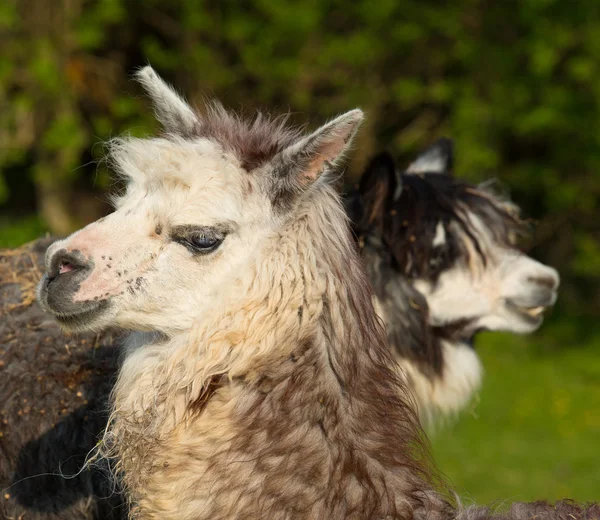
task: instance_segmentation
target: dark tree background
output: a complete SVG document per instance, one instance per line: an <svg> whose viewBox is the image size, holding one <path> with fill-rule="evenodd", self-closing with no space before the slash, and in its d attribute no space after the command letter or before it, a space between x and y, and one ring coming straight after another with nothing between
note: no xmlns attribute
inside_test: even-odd
<svg viewBox="0 0 600 520"><path fill-rule="evenodd" d="M599 358L600 337L593 327L600 316L600 223L598 208L600 187L600 3L596 0L377 0L260 0L232 2L212 0L1 0L0 11L0 246L15 246L47 231L63 235L109 211L104 195L112 181L102 160L104 140L121 133L145 134L153 130L152 114L138 87L130 81L131 72L148 62L199 105L204 96L218 96L228 107L268 107L276 112L291 110L298 123L308 119L313 127L335 114L360 105L369 115L349 166L349 176L357 175L371 154L387 147L404 163L438 136L453 136L457 145L456 174L474 181L497 177L528 216L538 222L531 254L560 270L563 284L552 331L534 353L586 344ZM598 391L597 379L581 392Z"/></svg>

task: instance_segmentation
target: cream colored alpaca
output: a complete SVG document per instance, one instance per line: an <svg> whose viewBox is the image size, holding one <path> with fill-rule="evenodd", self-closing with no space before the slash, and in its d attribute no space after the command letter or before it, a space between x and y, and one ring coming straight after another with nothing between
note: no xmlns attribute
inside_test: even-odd
<svg viewBox="0 0 600 520"><path fill-rule="evenodd" d="M113 144L114 165L128 181L125 193L116 200L116 212L53 245L47 253L47 274L40 284L39 300L66 328L80 330L111 325L146 332L132 338L114 391L113 411L103 444L124 482L135 519L235 519L442 518L452 510L432 489L426 470L414 453L420 444L420 429L406 397L406 387L394 375L389 346L372 306L372 293L350 238L347 220L335 190L330 186L331 174L363 117L359 109L346 113L307 137L286 129L282 123L260 118L246 123L213 104L204 117L199 116L147 66L137 76L150 93L166 133L162 138L117 140Z"/></svg>

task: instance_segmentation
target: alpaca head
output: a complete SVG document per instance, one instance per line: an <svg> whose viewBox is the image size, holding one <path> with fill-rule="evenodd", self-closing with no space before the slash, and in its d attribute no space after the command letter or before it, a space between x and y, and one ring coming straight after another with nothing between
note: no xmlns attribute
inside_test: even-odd
<svg viewBox="0 0 600 520"><path fill-rule="evenodd" d="M218 104L209 105L204 116L199 115L147 66L138 73L138 78L152 98L157 116L165 131L162 137L150 139L120 139L111 143L111 157L115 168L126 181L126 189L115 201L115 212L50 246L46 258L47 273L40 282L38 296L41 303L66 328L79 330L114 325L126 328L155 330L169 334L189 328L204 310L215 305L234 276L239 276L257 253L266 238L291 217L294 208L323 182L322 178L344 151L362 119L361 110L349 111L307 137L286 129L282 120L268 120L258 115L250 124L228 113Z"/></svg>
<svg viewBox="0 0 600 520"><path fill-rule="evenodd" d="M516 206L499 198L484 187L473 186L452 177L452 141L442 138L419 156L403 174L399 173L392 158L386 153L374 159L361 180L358 192L350 206L351 217L357 216L358 234L364 236L360 240L378 242L389 254L393 267L409 279L424 297L429 308L429 325L439 327L452 326L461 328L461 336L468 337L478 330L500 330L524 333L536 330L542 323L544 310L555 303L559 279L557 271L525 255L515 246L516 238L525 231Z"/></svg>

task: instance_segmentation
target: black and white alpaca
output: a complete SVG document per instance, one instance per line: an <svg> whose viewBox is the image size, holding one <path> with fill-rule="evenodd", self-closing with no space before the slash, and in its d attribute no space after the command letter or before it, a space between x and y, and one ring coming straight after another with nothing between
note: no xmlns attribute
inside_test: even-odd
<svg viewBox="0 0 600 520"><path fill-rule="evenodd" d="M114 160L129 184L114 213L50 247L47 254L47 274L40 284L39 299L64 327L81 330L111 325L153 331L143 344L130 346L114 391L113 414L106 438L138 518L219 519L374 518L487 519L487 509L457 510L433 489L426 459L414 457L422 432L406 400L408 390L389 368L394 365L386 338L374 311L369 284L352 244L339 198L331 186L331 168L349 142L363 114L355 109L305 137L264 119L246 123L217 107L202 119L147 67L140 74L167 132L164 138L116 142ZM514 508L506 518L560 517L558 510L535 504ZM582 508L573 507L567 514L580 515Z"/></svg>
<svg viewBox="0 0 600 520"><path fill-rule="evenodd" d="M347 198L346 205L366 268L374 288L377 310L384 320L389 338L399 363L406 372L417 399L421 416L428 421L441 415L455 413L464 407L481 385L482 366L472 344L477 331L488 330L530 333L542 324L544 309L554 304L559 281L557 271L536 261L517 249L515 240L528 231L515 205L497 196L485 185L475 186L452 176L453 144L449 139L440 139L418 157L403 173L399 172L392 157L386 153L377 156L368 167L356 188Z"/></svg>

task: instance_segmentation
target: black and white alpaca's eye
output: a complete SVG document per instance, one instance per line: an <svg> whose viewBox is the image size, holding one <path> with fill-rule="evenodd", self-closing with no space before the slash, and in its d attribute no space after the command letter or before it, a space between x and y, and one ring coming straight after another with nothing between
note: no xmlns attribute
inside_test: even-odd
<svg viewBox="0 0 600 520"><path fill-rule="evenodd" d="M434 272L438 271L442 268L444 261L444 253L445 253L443 248L436 248L432 253L429 259L429 271Z"/></svg>

